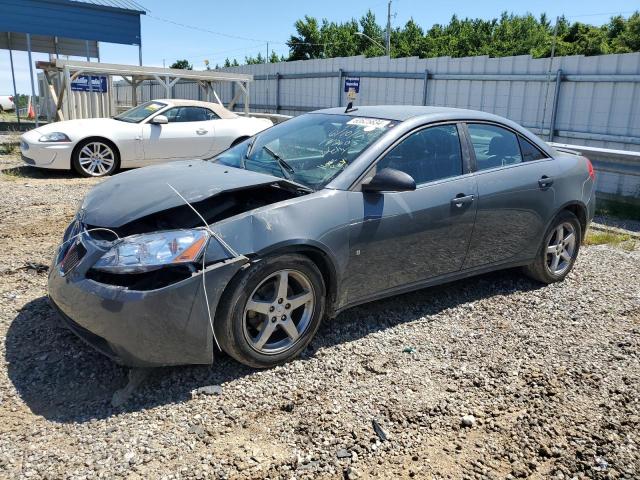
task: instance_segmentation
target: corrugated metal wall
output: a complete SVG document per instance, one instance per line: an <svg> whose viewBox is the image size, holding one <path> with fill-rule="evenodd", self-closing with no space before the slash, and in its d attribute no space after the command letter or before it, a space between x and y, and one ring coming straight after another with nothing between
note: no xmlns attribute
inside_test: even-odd
<svg viewBox="0 0 640 480"><path fill-rule="evenodd" d="M346 104L344 75L361 76L360 91L356 104L422 104L476 109L498 114L514 120L547 139L550 126L555 123L553 141L625 150L640 150L640 53L588 57L580 56L556 57L551 65L550 59L533 59L529 56L494 58L483 56L460 58L443 57L426 59L414 57L391 59L384 57L367 58L363 56L242 66L223 70L254 74L255 80L250 86L251 110L295 115L309 110ZM202 99L202 91L196 84L180 83L174 87L173 97L178 98ZM138 89L138 98L145 100L167 96L162 88L145 84ZM116 104L130 106L131 94L129 86L116 84ZM226 104L233 96L233 86L227 84L218 86L217 92ZM557 83L558 69L562 74Z"/></svg>

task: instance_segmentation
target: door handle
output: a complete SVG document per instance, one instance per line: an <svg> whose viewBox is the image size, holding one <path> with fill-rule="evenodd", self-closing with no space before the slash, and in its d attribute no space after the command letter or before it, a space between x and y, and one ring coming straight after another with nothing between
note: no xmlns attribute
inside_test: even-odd
<svg viewBox="0 0 640 480"><path fill-rule="evenodd" d="M201 128L197 130L196 129L196 133L199 135L203 135L207 133L207 130Z"/></svg>
<svg viewBox="0 0 640 480"><path fill-rule="evenodd" d="M540 189L545 190L549 188L553 183L553 179L545 175L543 175L538 181L538 182Z"/></svg>
<svg viewBox="0 0 640 480"><path fill-rule="evenodd" d="M457 207L457 208L461 208L463 205L470 204L474 199L474 195L465 195L461 193L462 194L459 194L451 200L451 203Z"/></svg>

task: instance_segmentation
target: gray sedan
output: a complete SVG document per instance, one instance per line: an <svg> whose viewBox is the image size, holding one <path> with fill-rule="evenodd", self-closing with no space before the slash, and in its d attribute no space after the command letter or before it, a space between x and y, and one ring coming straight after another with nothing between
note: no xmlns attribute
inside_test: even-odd
<svg viewBox="0 0 640 480"><path fill-rule="evenodd" d="M242 363L255 367L270 367L295 357L310 342L324 317L333 317L346 308L369 301L494 270L519 266L536 281L549 283L563 280L572 268L595 208L594 173L589 159L572 153L557 151L515 123L500 117L475 111L433 107L381 106L322 110L300 116L269 129L211 159L177 162L121 173L94 188L84 200L57 253L49 279L50 300L71 330L97 349L126 366L152 366L212 363L216 346Z"/></svg>

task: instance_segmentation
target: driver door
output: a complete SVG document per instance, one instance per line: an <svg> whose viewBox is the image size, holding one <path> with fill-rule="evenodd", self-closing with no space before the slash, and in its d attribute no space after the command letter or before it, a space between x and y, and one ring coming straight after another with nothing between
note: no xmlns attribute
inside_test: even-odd
<svg viewBox="0 0 640 480"><path fill-rule="evenodd" d="M208 113L214 113L204 107L184 106L171 108L159 114L167 116L168 124L154 124L150 122L143 125L143 147L145 160L149 163L160 160L168 160L205 158L213 148L215 137L215 121Z"/></svg>
<svg viewBox="0 0 640 480"><path fill-rule="evenodd" d="M460 271L464 262L475 220L477 191L475 178L468 171L461 146L459 127L455 124L443 124L420 129L408 135L380 159L366 178L371 178L377 169L392 168L403 171L414 178L417 187L415 191L375 193L356 191L348 193L350 217L356 219L350 228L350 257L345 282L347 302L354 302L422 283L429 279Z"/></svg>

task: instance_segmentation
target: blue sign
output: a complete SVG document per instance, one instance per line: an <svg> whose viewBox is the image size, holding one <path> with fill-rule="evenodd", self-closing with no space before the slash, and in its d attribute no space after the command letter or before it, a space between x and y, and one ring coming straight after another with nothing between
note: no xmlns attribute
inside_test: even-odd
<svg viewBox="0 0 640 480"><path fill-rule="evenodd" d="M350 89L354 89L355 93L359 93L360 81L360 77L345 77L344 90L344 92L349 92Z"/></svg>
<svg viewBox="0 0 640 480"><path fill-rule="evenodd" d="M99 76L79 75L76 79L72 80L71 85L71 91L78 91L89 92L91 91L99 93L107 93L107 76ZM89 83L91 78L91 84Z"/></svg>

